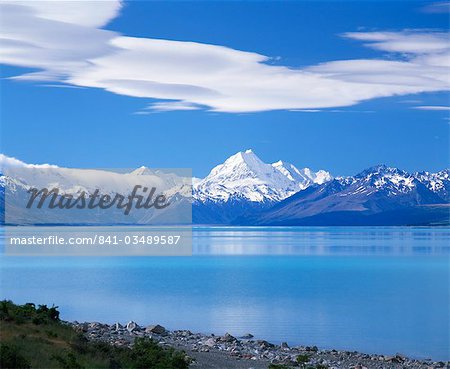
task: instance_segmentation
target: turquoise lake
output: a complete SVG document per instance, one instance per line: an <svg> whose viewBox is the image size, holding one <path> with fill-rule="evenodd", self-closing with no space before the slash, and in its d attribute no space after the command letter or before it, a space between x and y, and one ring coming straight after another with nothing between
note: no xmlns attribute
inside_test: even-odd
<svg viewBox="0 0 450 369"><path fill-rule="evenodd" d="M49 258L0 256L0 297L19 303L31 302L59 305L64 320L122 322L133 320L142 325L158 323L169 329L189 329L195 332L241 335L248 333L275 343L286 341L292 345L298 344L385 354L401 353L415 357L450 360L449 346L450 266L450 228L356 227L282 227L277 228L205 227L193 229L193 257L127 257L105 258L83 257Z"/></svg>

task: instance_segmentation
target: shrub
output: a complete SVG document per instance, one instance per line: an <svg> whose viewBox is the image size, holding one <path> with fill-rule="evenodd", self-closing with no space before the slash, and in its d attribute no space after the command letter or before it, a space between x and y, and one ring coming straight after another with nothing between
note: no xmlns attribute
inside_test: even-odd
<svg viewBox="0 0 450 369"><path fill-rule="evenodd" d="M62 369L83 369L83 366L79 364L74 354L70 352L71 353L68 353L66 357L55 355L53 358L60 364L61 368Z"/></svg>
<svg viewBox="0 0 450 369"><path fill-rule="evenodd" d="M49 308L45 305L40 305L37 309L34 303L27 303L23 305L15 305L12 301L4 300L0 302L0 320L7 321L12 321L18 324L22 324L27 322L31 322L36 325L59 321L59 312L56 305Z"/></svg>
<svg viewBox="0 0 450 369"><path fill-rule="evenodd" d="M31 367L29 362L22 356L14 346L9 346L4 344L0 344L0 367L4 369L27 369Z"/></svg>
<svg viewBox="0 0 450 369"><path fill-rule="evenodd" d="M181 369L188 369L189 364L185 359L184 353L169 349L165 350L160 348L156 342L148 338L136 338L130 354L133 359L135 369L170 369L174 368Z"/></svg>
<svg viewBox="0 0 450 369"><path fill-rule="evenodd" d="M20 369L56 367L62 369L104 368L115 369L188 369L189 363L184 352L162 348L154 341L148 338L137 338L133 347L117 347L104 342L91 342L81 332L77 332L67 325L60 322L59 313L56 306L49 307L41 304L37 307L33 304L16 305L9 301L0 301L0 329L5 329L8 333L1 337L5 341L0 347L0 369ZM30 363L25 359L29 357ZM58 338L57 342L54 338Z"/></svg>
<svg viewBox="0 0 450 369"><path fill-rule="evenodd" d="M301 354L297 356L296 361L297 363L302 365L308 363L310 359L309 356L310 355L305 354Z"/></svg>

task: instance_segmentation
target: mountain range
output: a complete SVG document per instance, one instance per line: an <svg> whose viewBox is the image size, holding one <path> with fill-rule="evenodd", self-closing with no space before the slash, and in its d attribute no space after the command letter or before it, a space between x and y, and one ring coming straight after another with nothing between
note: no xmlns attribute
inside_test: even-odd
<svg viewBox="0 0 450 369"><path fill-rule="evenodd" d="M130 171L117 171L93 169L83 169L63 168L52 165L37 165L27 164L0 154L1 171L0 176L0 211L4 223L17 225L38 224L62 224L66 225L95 224L101 225L114 224L151 224L155 225L178 224L192 223L191 202L192 184L189 171L169 172L143 167ZM46 204L39 209L34 206L27 208L27 204L31 197L29 190L34 188L39 191L45 189L49 190L58 189L57 203L69 204L66 208L54 207L50 209L48 205L52 197L51 192ZM141 204L147 203L152 204L157 195L164 194L171 206L156 210L154 206L148 208L133 206L129 214L124 214L129 195L134 191L142 197ZM89 201L89 196L98 192L98 197L105 195L109 196L109 204L116 194L122 195L124 199L121 206L117 206L118 200L112 205L102 209L98 206L90 209L86 205ZM74 203L80 196L86 198L84 202L79 201L72 207L67 201ZM156 188L152 198L148 200L152 188ZM38 196L34 204L39 203L42 196Z"/></svg>
<svg viewBox="0 0 450 369"><path fill-rule="evenodd" d="M158 181L170 197L189 200L192 204L192 222L197 224L291 226L300 225L448 225L450 205L450 169L445 169L436 173L422 172L409 173L399 169L380 165L369 168L354 176L334 177L325 170L314 171L308 168L299 169L292 164L281 161L270 164L265 163L250 149L231 156L224 163L217 166L203 179L184 179L142 167L124 174L105 174L101 171L95 171L103 179L102 187L110 192L123 191L135 182L144 183L151 178ZM68 191L90 190L92 170L79 170L46 166L46 183L41 182L43 177L38 174L43 166L35 166L16 161L15 166L24 167L28 170L19 170L20 178L12 178L6 173L0 177L0 189L7 190L15 186L30 187L57 184ZM11 163L14 159L3 156L2 162Z"/></svg>
<svg viewBox="0 0 450 369"><path fill-rule="evenodd" d="M294 165L280 161L272 164L264 164L251 150L234 154L222 164L214 168L208 176L194 185L193 192L193 219L195 223L250 225L426 225L449 223L450 181L448 169L434 173L424 172L408 173L402 170L381 165L375 166L353 176L334 178L329 172L322 170L315 172L308 168L298 169Z"/></svg>
<svg viewBox="0 0 450 369"><path fill-rule="evenodd" d="M410 174L396 168L390 168L384 165L380 165L368 169L352 177L338 177L322 185L312 185L275 205L263 214L241 221L257 225L416 225L449 224L449 192L450 188L449 169L435 173L418 173Z"/></svg>

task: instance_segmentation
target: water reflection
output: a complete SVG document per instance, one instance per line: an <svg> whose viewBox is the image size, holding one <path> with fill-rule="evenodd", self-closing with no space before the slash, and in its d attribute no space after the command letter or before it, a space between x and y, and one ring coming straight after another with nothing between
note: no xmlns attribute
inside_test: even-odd
<svg viewBox="0 0 450 369"><path fill-rule="evenodd" d="M59 305L64 319L84 321L125 322L133 320L145 325L159 323L170 329L189 329L197 332L240 335L249 332L260 338L275 342L287 341L290 345L305 344L323 347L393 354L400 352L407 355L449 360L449 300L449 248L450 230L446 228L343 228L287 228L204 228L198 227L193 231L194 257L50 257L0 257L0 298L9 298L18 303L33 302Z"/></svg>
<svg viewBox="0 0 450 369"><path fill-rule="evenodd" d="M203 228L194 228L193 235L194 253L200 255L378 255L450 255L450 228L413 228L391 227L254 227L213 227Z"/></svg>

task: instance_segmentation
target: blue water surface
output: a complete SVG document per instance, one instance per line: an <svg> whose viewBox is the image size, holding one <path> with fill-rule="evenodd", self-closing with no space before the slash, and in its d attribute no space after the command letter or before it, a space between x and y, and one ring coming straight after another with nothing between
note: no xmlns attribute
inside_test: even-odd
<svg viewBox="0 0 450 369"><path fill-rule="evenodd" d="M193 229L194 257L95 257L55 257L45 258L0 256L0 298L10 299L18 303L32 302L58 305L65 320L116 322L136 321L142 325L158 323L170 329L189 329L196 332L223 334L227 332L237 336L249 333L276 343L286 341L290 344L316 345L320 347L363 351L370 353L394 354L398 352L418 358L450 359L449 348L449 290L450 228L314 227L244 228L203 227Z"/></svg>

